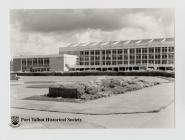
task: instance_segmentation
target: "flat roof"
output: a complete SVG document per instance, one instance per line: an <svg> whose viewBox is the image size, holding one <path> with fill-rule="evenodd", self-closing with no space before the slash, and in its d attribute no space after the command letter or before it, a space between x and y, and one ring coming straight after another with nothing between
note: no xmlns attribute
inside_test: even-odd
<svg viewBox="0 0 185 140"><path fill-rule="evenodd" d="M156 44L154 43L158 44L161 43L161 44L174 42L175 39L173 38L154 38L152 39L145 39L129 40L114 41L104 42L98 42L82 43L73 43L65 47L63 47L63 49L66 48L64 49L72 48L70 49L75 48L94 48L99 47L103 48L110 47L115 47L131 45L131 46L133 45L152 44Z"/></svg>
<svg viewBox="0 0 185 140"><path fill-rule="evenodd" d="M26 55L15 56L12 58L47 58L50 57L48 58L55 57L64 57L64 55L72 55L70 54L54 54L50 55L32 55L24 56Z"/></svg>

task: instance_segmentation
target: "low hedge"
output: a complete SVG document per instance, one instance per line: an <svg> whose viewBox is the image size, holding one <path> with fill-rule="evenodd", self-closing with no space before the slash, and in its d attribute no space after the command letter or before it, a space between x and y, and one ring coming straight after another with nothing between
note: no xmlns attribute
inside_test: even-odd
<svg viewBox="0 0 185 140"><path fill-rule="evenodd" d="M87 72L83 71L85 72L49 72L45 73L47 72L35 73L28 72L26 73L27 72L21 73L15 73L19 76L96 76L100 75L115 76L158 76L169 77L173 77L173 78L175 77L175 73L173 72L154 71L146 71L138 72L140 71L124 72Z"/></svg>

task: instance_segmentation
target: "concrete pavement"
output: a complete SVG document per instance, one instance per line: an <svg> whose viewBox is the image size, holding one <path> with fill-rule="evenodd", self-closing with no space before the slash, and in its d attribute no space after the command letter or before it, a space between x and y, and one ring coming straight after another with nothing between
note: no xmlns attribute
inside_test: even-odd
<svg viewBox="0 0 185 140"><path fill-rule="evenodd" d="M52 122L32 122L20 121L21 125L19 128L173 128L174 126L174 88L174 83L162 83L161 85L155 86L132 92L124 94L95 100L82 103L57 102L51 101L45 101L23 100L11 100L11 115L19 116L20 120L22 118L26 119L31 118L60 118L79 119L82 121L74 121Z"/></svg>
<svg viewBox="0 0 185 140"><path fill-rule="evenodd" d="M103 98L82 103L62 102L47 101L27 100L12 100L11 105L12 108L23 109L42 111L57 112L65 113L80 114L94 114L98 115L115 114L123 114L142 113L146 113L157 112L169 105L169 104L173 102L174 98L174 83L163 83L163 84L135 91L129 92L125 94L122 94L110 97Z"/></svg>
<svg viewBox="0 0 185 140"><path fill-rule="evenodd" d="M73 114L54 112L41 111L31 110L11 109L11 114L17 116L25 118L36 117L42 118L44 115L44 117L65 118L79 118L83 121L79 122L28 122L21 122L21 126L18 128L23 129L46 129L67 128L65 129L72 128L76 128L80 129L89 128L137 128L174 128L174 104L172 104L165 108L165 109L155 113L147 113L127 114L106 115L91 115L77 114Z"/></svg>

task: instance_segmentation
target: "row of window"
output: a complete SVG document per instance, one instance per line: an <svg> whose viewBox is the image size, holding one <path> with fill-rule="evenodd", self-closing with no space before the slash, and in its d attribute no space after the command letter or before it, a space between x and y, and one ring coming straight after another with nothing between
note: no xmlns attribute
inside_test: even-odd
<svg viewBox="0 0 185 140"><path fill-rule="evenodd" d="M30 70L32 72L39 72L50 71L50 68L35 68Z"/></svg>
<svg viewBox="0 0 185 140"><path fill-rule="evenodd" d="M154 54L152 55L157 54L157 55L160 54L158 55L162 54L160 55L167 54L174 54L173 52L169 52L168 53L166 52L159 53L157 52L153 53L155 52L151 53L144 53L140 54L142 53L138 53L134 54L136 53L122 54L105 54L107 55L103 54L101 56L103 57L108 57L113 56L111 57L115 56L116 57L128 55L134 55L132 56L139 55L144 55L147 54L145 55L150 54L148 55L152 54L150 55ZM80 57L93 57L91 58L96 57L101 57L99 56L101 55L80 55Z"/></svg>
<svg viewBox="0 0 185 140"><path fill-rule="evenodd" d="M33 65L35 66L38 65L49 65L49 58L30 58L26 59L22 59L22 65L31 65L29 66Z"/></svg>
<svg viewBox="0 0 185 140"><path fill-rule="evenodd" d="M158 59L154 60L150 59L152 60L138 60L134 61L136 60L124 61L102 61L102 63L100 63L100 61L91 62L85 61L79 62L80 65L101 65L99 64L106 65L122 65L122 64L126 65L131 64L129 65L142 64L174 64L174 60L172 59L166 60L168 59L160 60Z"/></svg>
<svg viewBox="0 0 185 140"><path fill-rule="evenodd" d="M86 55L100 55L100 53L103 54L109 54L107 55L111 54L111 50L112 52L112 54L128 54L128 49L131 55L132 54L140 54L142 51L143 55L145 53L154 53L155 50L155 53L168 53L166 52L173 53L174 51L174 47L153 47L151 48L138 48L122 49L116 49L100 50L94 50L84 51L80 51L80 54L81 56Z"/></svg>
<svg viewBox="0 0 185 140"><path fill-rule="evenodd" d="M148 54L138 55L129 55L131 56L125 55L124 56L120 55L118 56L112 55L112 60L119 60L117 61L121 60L120 61L124 60L128 60L128 58L131 59L135 60L143 58L141 59L155 59L153 58L158 59L162 59L160 58L165 59L167 59L168 56L168 59L174 59L174 54L172 53L169 54L154 54L156 55L152 54L150 54L146 55ZM100 60L100 56L89 56L91 57L85 56L84 57L82 56L81 55L79 61L90 61L88 60L93 61L98 61ZM107 55L109 56L104 57L106 56L102 56L102 60L111 60L111 55Z"/></svg>
<svg viewBox="0 0 185 140"><path fill-rule="evenodd" d="M50 68L46 67L47 68L30 68L23 66L22 69L23 73L25 71L35 72L39 72L50 71Z"/></svg>

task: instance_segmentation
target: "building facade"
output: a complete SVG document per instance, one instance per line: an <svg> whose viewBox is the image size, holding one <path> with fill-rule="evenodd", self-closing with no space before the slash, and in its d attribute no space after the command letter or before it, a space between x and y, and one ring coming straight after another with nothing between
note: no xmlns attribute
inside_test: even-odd
<svg viewBox="0 0 185 140"><path fill-rule="evenodd" d="M13 72L49 72L64 71L68 71L76 65L76 60L77 56L73 55L64 54L62 55L40 55L28 56L24 56L14 57L13 60Z"/></svg>
<svg viewBox="0 0 185 140"><path fill-rule="evenodd" d="M174 56L175 52L174 49L175 43L174 38L159 38L155 39L130 40L120 41L103 42L81 43L73 43L66 47L59 48L59 55L45 55L25 56L13 57L13 72L43 72L64 71L85 71L89 70L104 71L130 71L137 70L135 71L146 70L174 70L174 60L175 60Z"/></svg>
<svg viewBox="0 0 185 140"><path fill-rule="evenodd" d="M99 42L87 43L89 44L82 43L72 44L67 47L63 48L60 48L59 53L62 54L66 53L69 54L73 54L78 56L77 60L77 64L75 68L76 71L94 70L103 71L121 71L142 70L146 70L150 69L157 70L174 70L174 47L175 45L174 38L158 38L156 39L131 40L121 41L103 42Z"/></svg>

